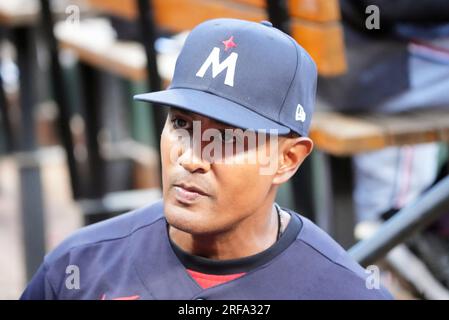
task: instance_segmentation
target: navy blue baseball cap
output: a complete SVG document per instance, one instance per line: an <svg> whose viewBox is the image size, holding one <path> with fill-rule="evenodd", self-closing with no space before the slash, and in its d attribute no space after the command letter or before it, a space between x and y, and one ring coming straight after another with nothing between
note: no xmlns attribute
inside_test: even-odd
<svg viewBox="0 0 449 320"><path fill-rule="evenodd" d="M134 99L178 108L190 111L242 129L249 129L257 131L275 129L279 135L295 132L302 136L307 136L315 103L317 72L316 65L310 56L295 40L266 21L260 23L234 19L215 19L203 22L194 28L188 36L177 60L173 79L167 90L153 92L136 95Z"/></svg>

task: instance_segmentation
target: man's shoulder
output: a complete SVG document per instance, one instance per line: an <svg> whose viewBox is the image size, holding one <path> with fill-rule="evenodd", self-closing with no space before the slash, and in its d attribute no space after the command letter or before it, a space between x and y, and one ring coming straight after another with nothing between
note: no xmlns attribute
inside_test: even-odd
<svg viewBox="0 0 449 320"><path fill-rule="evenodd" d="M370 273L361 266L333 239L324 231L308 219L291 210L286 210L301 220L302 227L294 243L291 258L297 257L298 263L309 273L308 278L311 282L311 286L314 279L319 279L335 289L335 292L331 294L333 298L350 299L392 299L391 294L381 286L378 290L369 290L368 285Z"/></svg>
<svg viewBox="0 0 449 320"><path fill-rule="evenodd" d="M143 207L97 223L84 227L78 230L66 239L51 252L45 259L48 264L73 250L94 246L98 246L113 242L125 242L134 233L143 228L151 227L156 222L164 218L163 207L163 201L161 200Z"/></svg>
<svg viewBox="0 0 449 320"><path fill-rule="evenodd" d="M298 214L297 215L302 222L302 227L297 237L296 241L302 243L310 248L313 253L327 260L336 266L347 269L362 277L364 273L364 269L348 254L346 250L339 245L331 236L320 228L310 220Z"/></svg>

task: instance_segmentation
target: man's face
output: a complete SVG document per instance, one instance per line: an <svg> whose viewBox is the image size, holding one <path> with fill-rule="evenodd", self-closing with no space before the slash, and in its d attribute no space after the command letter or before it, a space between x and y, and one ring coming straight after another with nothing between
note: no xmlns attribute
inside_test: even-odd
<svg viewBox="0 0 449 320"><path fill-rule="evenodd" d="M235 137L225 133L234 128L200 115L171 108L161 138L161 150L163 193L166 217L170 225L185 232L194 234L218 233L227 231L236 226L239 222L252 214L267 203L271 203L275 194L273 190L273 177L275 173L265 170L268 162L272 163L278 157L278 146L266 134L264 140L254 133L252 137L256 137L256 144L250 143L250 139L242 139L240 134ZM211 131L220 133L209 140L203 138ZM201 138L194 134L194 126L200 126ZM187 139L180 139L179 131L187 133ZM237 151L235 145L240 143L243 148ZM210 146L217 147L211 152ZM233 151L226 153L225 149Z"/></svg>

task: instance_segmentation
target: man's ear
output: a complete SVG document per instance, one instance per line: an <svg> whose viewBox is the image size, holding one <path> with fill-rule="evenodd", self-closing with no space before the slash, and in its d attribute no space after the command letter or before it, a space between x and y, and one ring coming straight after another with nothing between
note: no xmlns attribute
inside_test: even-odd
<svg viewBox="0 0 449 320"><path fill-rule="evenodd" d="M279 148L279 166L277 171L273 179L273 183L279 185L289 180L296 172L305 159L311 152L313 148L313 142L310 138L304 137L298 137L294 138L285 138L285 140L280 143Z"/></svg>

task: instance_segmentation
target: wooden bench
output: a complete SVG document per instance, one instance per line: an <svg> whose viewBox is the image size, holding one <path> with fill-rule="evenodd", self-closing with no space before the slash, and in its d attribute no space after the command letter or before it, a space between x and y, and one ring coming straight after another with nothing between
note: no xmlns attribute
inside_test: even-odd
<svg viewBox="0 0 449 320"><path fill-rule="evenodd" d="M64 23L60 23L55 26L55 34L60 43L61 48L74 52L78 59L83 62L107 72L131 81L143 81L147 79L146 58L144 48L140 43L132 41L122 41L115 39L114 32L107 19L101 18L93 18L82 22L80 26L76 27ZM173 74L177 55L158 54L158 71L165 84L167 86ZM96 36L101 37L100 42Z"/></svg>
<svg viewBox="0 0 449 320"><path fill-rule="evenodd" d="M427 109L425 110L405 112L394 114L379 114L375 113L355 114L343 114L338 112L326 111L318 111L314 114L313 119L310 136L314 141L316 147L325 152L337 156L349 156L365 152L373 151L392 146L399 146L440 141L449 142L449 112L446 110L437 110Z"/></svg>
<svg viewBox="0 0 449 320"><path fill-rule="evenodd" d="M56 35L62 48L72 50L82 62L133 81L141 81L148 78L147 61L143 47L139 42L121 41L114 38L113 31L108 25L99 21L90 20L81 24L80 29L61 22L56 28ZM317 63L320 74L326 76L341 74L346 70L342 29L339 21L340 17L337 0L288 0L291 17L291 28L293 37L311 53ZM192 29L196 25L207 19L222 17L232 17L256 21L267 20L267 15L265 5L265 0L220 0L216 1L198 0L152 0L157 27L177 33ZM88 0L94 10L134 21L137 19L137 2L133 0ZM176 55L158 55L158 70L165 87L170 81L173 73ZM102 38L94 37L93 34L103 34Z"/></svg>
<svg viewBox="0 0 449 320"><path fill-rule="evenodd" d="M0 2L0 25L5 26L11 27L15 27L34 24L38 17L39 9L38 5L38 1L29 1L27 6L23 6L23 2L16 1L12 0L13 1L4 1Z"/></svg>
<svg viewBox="0 0 449 320"><path fill-rule="evenodd" d="M312 56L318 65L319 73L324 76L338 75L346 71L342 28L340 22L340 12L337 0L288 0L288 7L291 24L291 34ZM158 27L169 30L175 33L191 29L198 24L208 19L227 17L237 18L259 22L268 19L265 0L218 0L214 1L202 0L153 0L152 4L156 23ZM89 0L90 4L97 10L128 19L135 20L138 14L136 0ZM69 39L61 39L63 45L71 46Z"/></svg>

